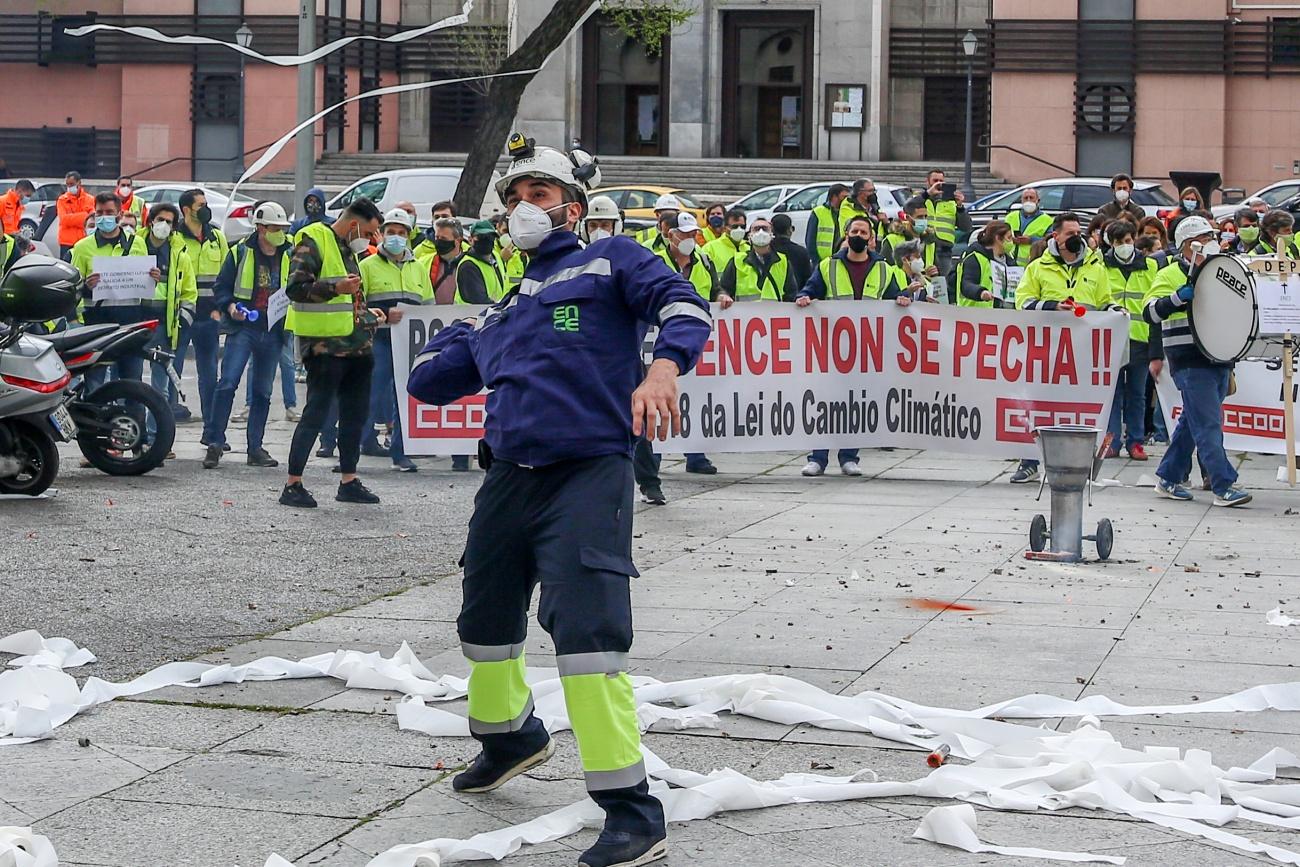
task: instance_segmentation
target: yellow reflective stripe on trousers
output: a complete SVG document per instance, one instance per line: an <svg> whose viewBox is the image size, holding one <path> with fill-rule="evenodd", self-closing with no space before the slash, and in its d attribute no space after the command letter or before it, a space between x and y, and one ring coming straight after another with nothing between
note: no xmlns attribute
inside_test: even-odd
<svg viewBox="0 0 1300 867"><path fill-rule="evenodd" d="M615 674L597 673L562 675L561 680L571 724L577 740L588 789L594 791L631 787L645 779L640 748L640 732L631 680L626 673L621 671ZM580 656L603 656L603 654L581 654Z"/></svg>
<svg viewBox="0 0 1300 867"><path fill-rule="evenodd" d="M490 646L462 643L462 650L471 665L468 692L468 711L470 732L474 734L498 734L518 731L532 712L533 704L531 691L526 682L523 644Z"/></svg>

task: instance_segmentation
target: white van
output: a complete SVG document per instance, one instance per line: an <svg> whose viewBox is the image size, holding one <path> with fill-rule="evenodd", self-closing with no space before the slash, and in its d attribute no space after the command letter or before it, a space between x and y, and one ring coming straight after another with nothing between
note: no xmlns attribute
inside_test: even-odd
<svg viewBox="0 0 1300 867"><path fill-rule="evenodd" d="M326 214L336 218L346 206L357 197L366 197L373 200L383 214L396 207L396 202L409 201L416 205L417 223L422 226L431 225L433 204L452 199L463 169L448 167L440 167L395 170L373 174L358 181L326 203ZM495 191L495 184L501 177L494 170L477 217L481 219L506 211Z"/></svg>

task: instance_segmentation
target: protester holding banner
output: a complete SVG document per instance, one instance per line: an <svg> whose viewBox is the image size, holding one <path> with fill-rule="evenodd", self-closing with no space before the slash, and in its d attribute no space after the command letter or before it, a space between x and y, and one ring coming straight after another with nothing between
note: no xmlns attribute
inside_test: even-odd
<svg viewBox="0 0 1300 867"><path fill-rule="evenodd" d="M723 310L729 308L733 302L766 301L792 301L799 288L795 282L794 272L787 257L772 248L774 235L770 221L760 218L751 225L748 233L749 247L736 253L721 274L718 300Z"/></svg>
<svg viewBox="0 0 1300 867"><path fill-rule="evenodd" d="M1146 296L1158 269L1156 260L1137 252L1135 242L1136 226L1126 218L1111 222L1106 231L1109 247L1103 259L1111 297L1126 309L1130 318L1128 362L1120 369L1108 427L1113 441L1106 456L1117 457L1122 444L1134 461L1148 460L1144 448L1150 329L1143 315Z"/></svg>
<svg viewBox="0 0 1300 867"><path fill-rule="evenodd" d="M703 300L710 301L716 298L719 290L719 279L711 261L707 256L702 255L697 244L698 224L694 215L688 211L681 211L670 218L661 220L657 246L651 246L667 265L691 283ZM704 453L685 453L686 473L712 475L717 473L716 467ZM642 483L643 494L645 488L658 486ZM658 461L656 456L655 466L657 470Z"/></svg>
<svg viewBox="0 0 1300 867"><path fill-rule="evenodd" d="M417 359L407 388L416 399L441 406L489 388L483 460L488 472L476 499L464 556L464 603L456 625L470 665L468 726L484 750L451 784L457 792L486 793L551 757L555 746L535 712L525 677L524 646L532 587L541 584L540 622L551 635L570 721L577 740L590 797L605 811L605 829L578 862L593 867L649 863L665 856L667 835L663 806L649 791L627 658L632 636L630 596L633 476L629 456L642 427L664 439L681 429L676 377L693 366L711 335L711 317L698 292L652 253L624 236L582 247L574 231L587 206L587 191L599 185L599 170L590 155L540 148L518 134L511 137L512 164L496 187L510 211L510 235L522 249L536 251L520 292L471 323L460 322L440 330ZM660 326L649 371L642 380L642 338L648 325Z"/></svg>
<svg viewBox="0 0 1300 867"><path fill-rule="evenodd" d="M148 255L143 238L137 234L129 238L121 231L118 221L120 202L114 193L106 192L93 197L95 229L71 247L70 260L85 279L83 292L88 300L85 307L84 320L86 324L132 324L144 319L141 301L146 292L142 290L130 295L124 294L109 295L95 292L102 276L95 271L96 263L111 257L144 257ZM143 361L138 355L126 354L111 363L119 379L141 380ZM86 373L87 382L93 387L103 383L107 377L107 365L94 367Z"/></svg>
<svg viewBox="0 0 1300 867"><path fill-rule="evenodd" d="M851 217L846 226L845 246L830 257L822 260L805 286L799 290L796 305L807 308L813 300L864 300L892 300L900 306L907 306L912 299L906 294L901 293L889 263L882 257L869 249L875 220L865 215ZM809 453L807 463L800 473L804 476L814 477L823 475L829 460L829 449L815 449ZM845 476L862 476L859 464L859 448L840 448L836 457Z"/></svg>
<svg viewBox="0 0 1300 867"><path fill-rule="evenodd" d="M381 226L382 237L380 252L361 261L360 270L366 305L384 311L387 326L400 322L404 311L396 305L423 305L433 303L434 292L427 269L415 257L410 248L410 238L414 231L414 219L406 210L394 208L387 213ZM405 473L416 472L418 468L403 451L403 438L396 402L399 397L394 390L392 332L389 327L381 327L376 331L374 343L375 363L371 381L370 413L361 444L362 454L390 458L394 469ZM393 432L388 450L380 446L377 429L390 426Z"/></svg>
<svg viewBox="0 0 1300 867"><path fill-rule="evenodd" d="M170 203L157 203L149 212L149 231L143 235L147 252L155 257L157 263L151 274L156 281L153 297L141 300L146 313L161 320L162 324L155 334L155 341L171 352L176 352L181 331L193 323L196 313L198 295L195 265L176 227L180 222L180 211ZM172 384L166 367L153 362L150 366L150 381L153 388L165 396Z"/></svg>
<svg viewBox="0 0 1300 867"><path fill-rule="evenodd" d="M1011 226L1006 222L994 220L987 224L968 247L958 265L956 276L958 288L958 306L997 307L1010 306L1014 299L1008 292L1008 268L1014 266L1014 262L1008 261L1007 251L1013 248Z"/></svg>
<svg viewBox="0 0 1300 867"><path fill-rule="evenodd" d="M291 243L286 230L291 223L282 206L274 202L260 202L253 210L254 233L232 247L213 285L214 302L233 325L227 336L210 418L205 418L203 440L208 446L203 462L204 469L216 469L227 446L226 434L234 400L245 371L251 363L250 382L252 393L246 431L247 465L258 467L278 467L278 462L262 447L275 377L278 371L284 343L284 292L289 276ZM162 206L157 204L150 212L154 217Z"/></svg>
<svg viewBox="0 0 1300 867"><path fill-rule="evenodd" d="M1188 312L1195 293L1194 278L1205 258L1219 252L1213 227L1205 218L1194 215L1181 218L1174 233L1179 258L1158 272L1146 296L1144 314L1147 323L1161 327L1164 351L1171 376L1183 399L1183 410L1170 439L1169 446L1157 470L1156 495L1185 502L1194 499L1185 482L1190 476L1193 448L1197 454L1215 495L1214 505L1229 507L1244 505L1252 500L1252 494L1236 486L1237 472L1228 459L1223 445L1222 406L1228 391L1233 365L1218 363L1207 358L1195 344ZM1266 216L1265 231L1270 227Z"/></svg>

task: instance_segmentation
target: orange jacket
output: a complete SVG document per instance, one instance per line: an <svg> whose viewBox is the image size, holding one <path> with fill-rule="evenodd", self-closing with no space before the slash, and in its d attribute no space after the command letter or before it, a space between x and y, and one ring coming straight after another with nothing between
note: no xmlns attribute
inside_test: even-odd
<svg viewBox="0 0 1300 867"><path fill-rule="evenodd" d="M12 189L0 197L0 229L4 234L13 235L18 232L21 218L24 212L24 206L16 190Z"/></svg>
<svg viewBox="0 0 1300 867"><path fill-rule="evenodd" d="M85 221L95 211L94 197L82 188L79 194L75 196L67 193L60 195L56 203L56 211L59 219L58 242L62 248L74 245L85 236Z"/></svg>

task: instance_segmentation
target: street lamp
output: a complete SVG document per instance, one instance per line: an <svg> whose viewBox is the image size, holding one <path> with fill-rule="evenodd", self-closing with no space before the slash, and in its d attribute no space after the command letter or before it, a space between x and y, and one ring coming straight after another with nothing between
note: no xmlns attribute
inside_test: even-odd
<svg viewBox="0 0 1300 867"><path fill-rule="evenodd" d="M973 202L975 198L972 179L973 115L973 61L980 42L972 30L968 30L960 42L967 61L965 144L965 159L963 185L963 192L967 202Z"/></svg>
<svg viewBox="0 0 1300 867"><path fill-rule="evenodd" d="M240 85L239 90L238 138L237 153L238 170L234 179L238 181L245 171L245 115L246 93L245 78L246 56L240 52L239 81ZM235 34L236 44L242 48L250 48L253 41L253 32L246 22L242 22Z"/></svg>

